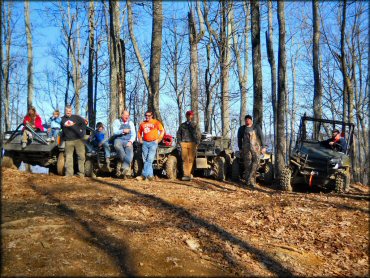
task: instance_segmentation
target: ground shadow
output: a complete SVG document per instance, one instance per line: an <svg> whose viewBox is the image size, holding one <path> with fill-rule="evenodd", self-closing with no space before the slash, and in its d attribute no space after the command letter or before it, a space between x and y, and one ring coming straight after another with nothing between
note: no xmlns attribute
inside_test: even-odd
<svg viewBox="0 0 370 278"><path fill-rule="evenodd" d="M226 231L218 225L210 223L207 221L193 214L183 207L172 204L164 200L159 197L137 191L115 183L94 179L97 182L123 191L141 197L146 205L150 205L151 202L157 209L161 209L171 213L175 213L179 217L185 219L191 223L196 227L205 229L222 240L227 241L238 246L245 251L251 254L254 258L265 266L271 272L280 276L293 276L292 272L278 261L265 252L255 247ZM181 226L181 228L190 229L190 227Z"/></svg>

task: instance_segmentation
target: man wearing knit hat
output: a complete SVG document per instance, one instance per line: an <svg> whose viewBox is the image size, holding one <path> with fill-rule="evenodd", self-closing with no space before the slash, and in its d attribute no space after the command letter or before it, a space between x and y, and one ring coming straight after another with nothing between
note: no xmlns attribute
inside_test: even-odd
<svg viewBox="0 0 370 278"><path fill-rule="evenodd" d="M186 111L186 121L180 125L177 134L177 144L180 144L181 150L181 154L183 169L183 174L182 181L191 181L191 174L196 154L196 146L200 143L201 135L199 127L195 121L193 121L194 115L194 111Z"/></svg>

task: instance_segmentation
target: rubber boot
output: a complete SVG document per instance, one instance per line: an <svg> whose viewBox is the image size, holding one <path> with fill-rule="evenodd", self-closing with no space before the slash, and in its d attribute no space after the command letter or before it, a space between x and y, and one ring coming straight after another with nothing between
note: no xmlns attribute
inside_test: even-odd
<svg viewBox="0 0 370 278"><path fill-rule="evenodd" d="M112 168L110 166L110 158L106 158L106 163L108 171L111 172L112 170Z"/></svg>

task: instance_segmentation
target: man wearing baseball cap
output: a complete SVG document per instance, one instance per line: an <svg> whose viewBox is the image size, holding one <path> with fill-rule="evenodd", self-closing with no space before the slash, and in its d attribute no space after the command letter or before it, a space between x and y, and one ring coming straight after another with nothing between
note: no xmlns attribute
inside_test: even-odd
<svg viewBox="0 0 370 278"><path fill-rule="evenodd" d="M182 181L191 181L191 174L196 154L196 146L200 143L201 135L199 127L195 121L193 121L194 115L194 111L186 111L186 121L181 124L177 132L177 144L180 144L181 150L181 154L183 169L183 174Z"/></svg>
<svg viewBox="0 0 370 278"><path fill-rule="evenodd" d="M337 151L344 152L345 152L347 148L347 144L345 139L342 137L341 136L340 132L338 129L334 129L332 132L332 137L326 140L321 142L321 146L322 144L324 147L333 149Z"/></svg>

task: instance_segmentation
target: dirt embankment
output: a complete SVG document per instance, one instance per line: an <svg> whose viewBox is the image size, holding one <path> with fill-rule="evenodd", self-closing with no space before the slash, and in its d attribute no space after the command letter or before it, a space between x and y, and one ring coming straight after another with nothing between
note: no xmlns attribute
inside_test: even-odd
<svg viewBox="0 0 370 278"><path fill-rule="evenodd" d="M11 169L3 169L2 204L2 275L65 276L146 276L199 276L252 275L265 276L274 275L331 276L336 275L355 276L369 276L369 203L370 197L368 187L354 184L350 193L345 195L313 193L286 193L260 185L256 190L240 188L237 184L197 178L190 182L161 180L152 182L141 182L108 178L89 179L59 177L52 175L26 173Z"/></svg>

